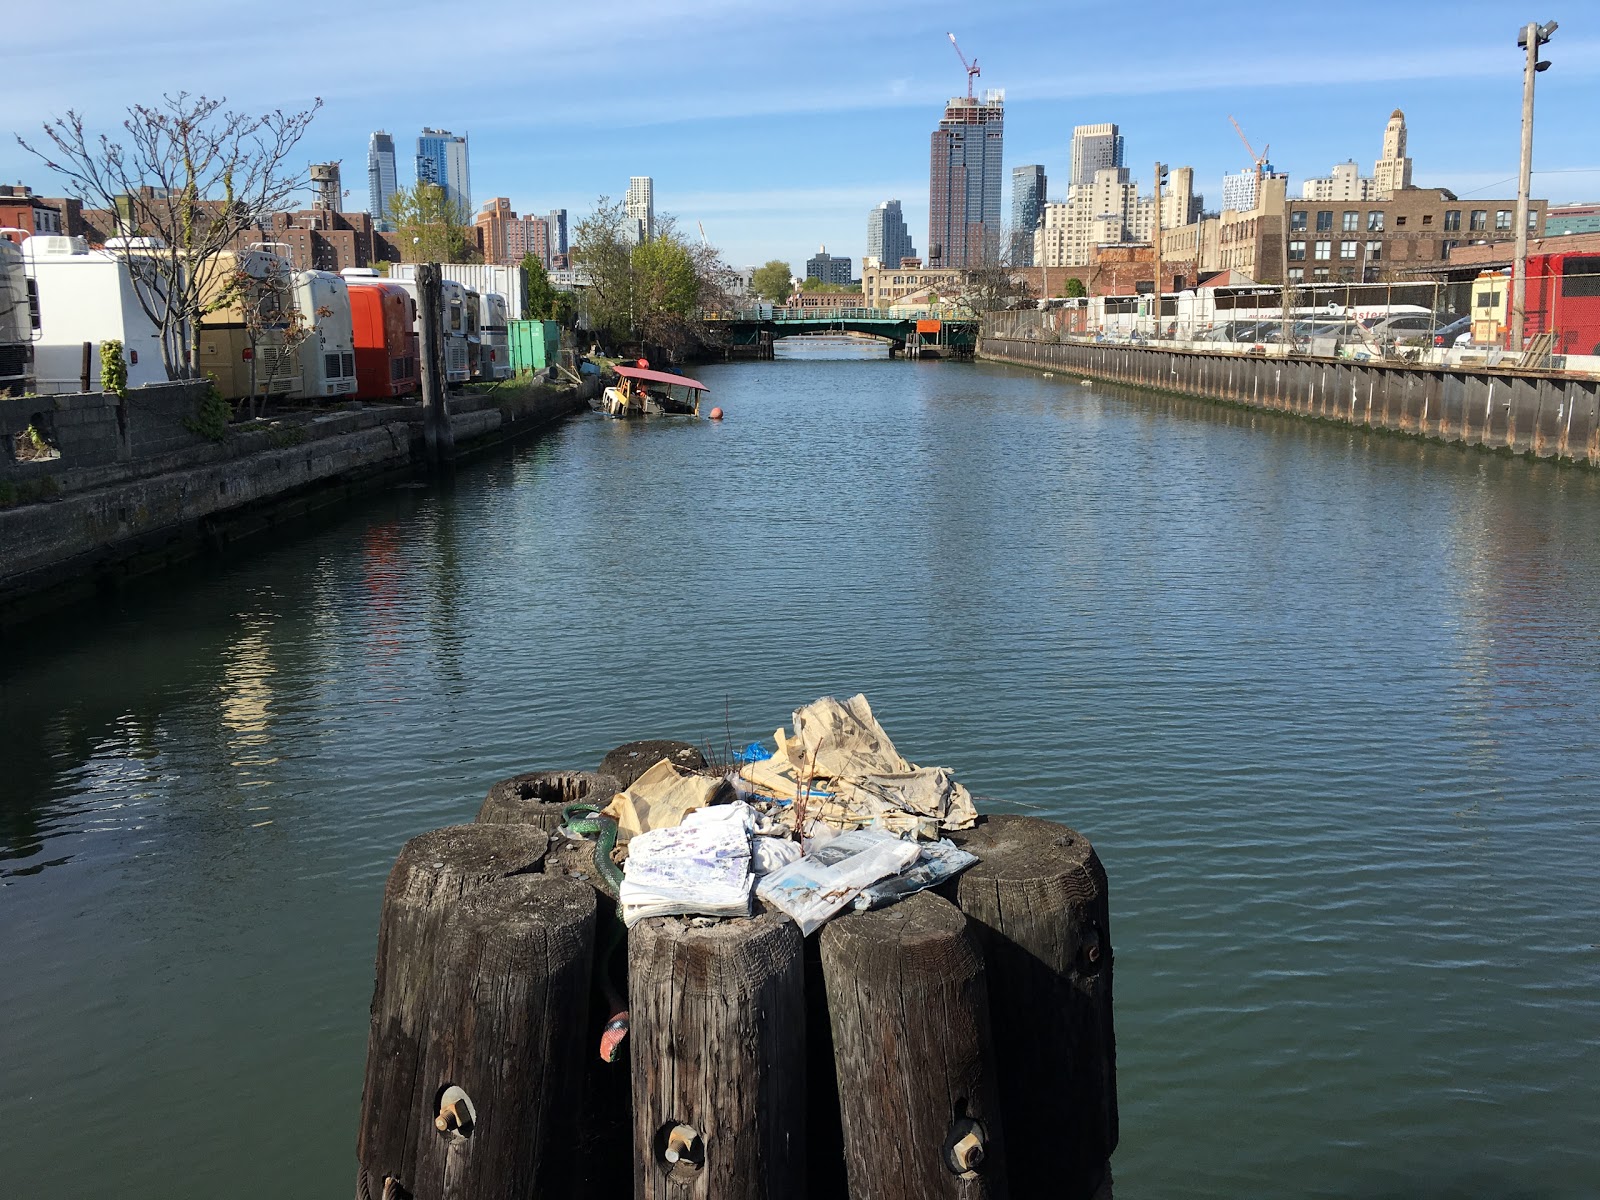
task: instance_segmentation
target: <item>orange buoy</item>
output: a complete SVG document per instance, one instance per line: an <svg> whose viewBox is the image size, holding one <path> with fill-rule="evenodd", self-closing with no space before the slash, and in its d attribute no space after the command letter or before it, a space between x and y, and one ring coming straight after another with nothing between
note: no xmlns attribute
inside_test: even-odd
<svg viewBox="0 0 1600 1200"><path fill-rule="evenodd" d="M638 359L636 364L639 369L649 369L649 361L645 358L642 357Z"/></svg>
<svg viewBox="0 0 1600 1200"><path fill-rule="evenodd" d="M715 421L719 421L723 419L723 410L719 407L713 407L709 415L711 420Z"/></svg>

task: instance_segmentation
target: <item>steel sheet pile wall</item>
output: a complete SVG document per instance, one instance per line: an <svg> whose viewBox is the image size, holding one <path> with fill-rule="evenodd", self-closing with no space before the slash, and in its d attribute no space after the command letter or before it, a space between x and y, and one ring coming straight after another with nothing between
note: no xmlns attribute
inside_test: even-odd
<svg viewBox="0 0 1600 1200"><path fill-rule="evenodd" d="M1003 326L986 323L979 347L980 357L1360 426L1408 433L1432 439L1600 465L1600 379L1528 371L1443 369L1436 367L1306 358L1274 358L1106 343L1054 340L1051 332L1016 318L1036 314L1004 314Z"/></svg>

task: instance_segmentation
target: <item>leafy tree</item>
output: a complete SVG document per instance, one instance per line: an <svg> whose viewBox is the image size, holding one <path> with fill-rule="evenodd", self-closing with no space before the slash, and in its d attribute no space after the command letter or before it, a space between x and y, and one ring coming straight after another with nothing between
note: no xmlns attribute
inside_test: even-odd
<svg viewBox="0 0 1600 1200"><path fill-rule="evenodd" d="M789 263L778 260L771 260L751 273L751 288L758 296L776 303L781 302L789 296L792 290L792 270Z"/></svg>
<svg viewBox="0 0 1600 1200"><path fill-rule="evenodd" d="M636 246L629 237L622 204L601 196L594 211L577 223L569 257L586 278L585 307L590 327L619 342L634 335L665 351L684 353L709 343L709 334L699 317L702 310L726 306L723 282L730 273L713 246L683 238L670 215L659 216L655 238Z"/></svg>
<svg viewBox="0 0 1600 1200"><path fill-rule="evenodd" d="M529 317L535 319L554 319L557 293L542 262L529 252L524 257L520 265L525 280L526 310Z"/></svg>
<svg viewBox="0 0 1600 1200"><path fill-rule="evenodd" d="M473 231L463 221L458 205L449 201L445 189L437 184L420 181L413 187L400 189L390 198L390 218L397 227L397 243L406 262L467 263L480 261Z"/></svg>
<svg viewBox="0 0 1600 1200"><path fill-rule="evenodd" d="M128 144L88 133L83 115L72 110L42 126L49 143L42 151L19 136L17 142L62 177L87 205L118 213L118 237L108 248L128 266L140 307L159 331L163 363L171 379L198 375L197 337L208 300L229 283L221 253L251 239L306 181L302 171L289 165L290 156L323 102L318 98L308 110L250 115L225 109L226 100L177 92L152 105L132 105L123 124Z"/></svg>
<svg viewBox="0 0 1600 1200"><path fill-rule="evenodd" d="M1066 298L1081 298L1087 296L1087 289L1082 279L1076 276L1068 277L1064 293Z"/></svg>

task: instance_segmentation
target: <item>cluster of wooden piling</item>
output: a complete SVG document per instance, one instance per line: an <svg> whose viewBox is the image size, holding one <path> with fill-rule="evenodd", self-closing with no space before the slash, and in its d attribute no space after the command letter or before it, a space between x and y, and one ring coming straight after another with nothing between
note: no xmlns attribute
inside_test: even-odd
<svg viewBox="0 0 1600 1200"><path fill-rule="evenodd" d="M607 798L656 760L661 746L687 764L694 751L673 742L615 750L599 772L535 771L493 785L474 824L437 830L406 843L385 888L358 1143L358 1198L592 1197L601 1200L903 1200L1110 1196L1109 1158L1117 1142L1111 951L1105 871L1086 838L1059 824L1030 817L992 816L956 838L980 860L951 883L877 911L837 916L811 938L776 911L737 921L649 918L630 930L626 950L631 1031L623 1061L606 1065L596 1053L604 1006L590 986L613 901L596 887L592 845L559 834L565 803Z"/></svg>

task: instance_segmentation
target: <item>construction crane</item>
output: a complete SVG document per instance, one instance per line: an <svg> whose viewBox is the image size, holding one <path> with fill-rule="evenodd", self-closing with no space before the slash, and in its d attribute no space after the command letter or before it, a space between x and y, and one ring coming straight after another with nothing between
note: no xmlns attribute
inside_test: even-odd
<svg viewBox="0 0 1600 1200"><path fill-rule="evenodd" d="M1254 163L1256 195L1259 200L1264 165L1268 162L1267 156L1270 146L1264 146L1260 156L1255 153L1242 129L1231 114L1229 120Z"/></svg>
<svg viewBox="0 0 1600 1200"><path fill-rule="evenodd" d="M974 98L973 80L982 73L976 60L969 62L959 48L955 35L951 32L947 34L948 38L962 62L967 74L967 96L969 100Z"/></svg>
<svg viewBox="0 0 1600 1200"><path fill-rule="evenodd" d="M697 223L703 246L708 247L710 244L703 226L703 222L697 221Z"/></svg>

